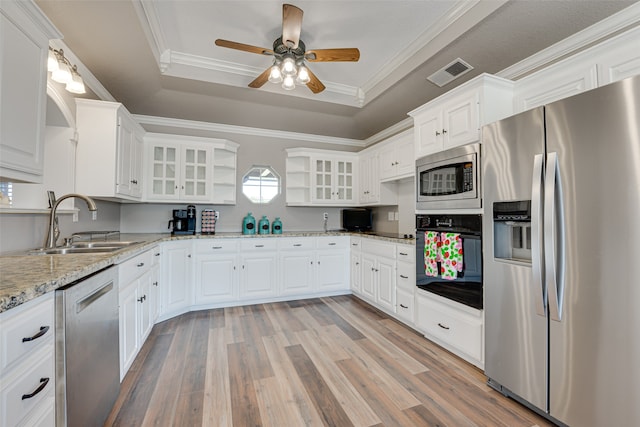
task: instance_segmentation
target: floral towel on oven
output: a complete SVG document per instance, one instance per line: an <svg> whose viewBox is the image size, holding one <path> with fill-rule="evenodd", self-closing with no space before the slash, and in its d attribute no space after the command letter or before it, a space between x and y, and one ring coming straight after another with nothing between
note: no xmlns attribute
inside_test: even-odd
<svg viewBox="0 0 640 427"><path fill-rule="evenodd" d="M440 233L433 231L425 231L424 236L424 256L425 276L437 277L439 272L438 269L439 254L440 238Z"/></svg>
<svg viewBox="0 0 640 427"><path fill-rule="evenodd" d="M463 249L461 236L457 233L440 233L440 244L439 257L441 278L448 280L456 280L458 272L462 272L463 268Z"/></svg>

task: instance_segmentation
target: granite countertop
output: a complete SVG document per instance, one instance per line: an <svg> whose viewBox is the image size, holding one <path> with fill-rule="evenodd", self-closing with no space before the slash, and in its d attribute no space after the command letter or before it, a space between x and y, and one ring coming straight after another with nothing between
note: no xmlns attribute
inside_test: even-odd
<svg viewBox="0 0 640 427"><path fill-rule="evenodd" d="M26 251L9 255L0 256L0 313L18 306L39 296L65 286L112 265L120 263L136 255L149 249L163 241L193 239L304 237L354 235L396 243L414 244L414 239L406 239L338 231L320 232L286 232L281 235L244 235L234 232L219 232L214 235L192 235L150 234L119 234L119 240L141 242L113 252L54 255L27 255Z"/></svg>

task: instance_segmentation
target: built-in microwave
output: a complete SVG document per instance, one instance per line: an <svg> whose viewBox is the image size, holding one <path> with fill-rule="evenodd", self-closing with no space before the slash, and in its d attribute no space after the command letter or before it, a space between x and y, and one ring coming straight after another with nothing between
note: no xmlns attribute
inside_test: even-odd
<svg viewBox="0 0 640 427"><path fill-rule="evenodd" d="M473 208L481 208L480 171L480 144L477 143L454 148L417 159L416 164L416 210L440 209Z"/></svg>

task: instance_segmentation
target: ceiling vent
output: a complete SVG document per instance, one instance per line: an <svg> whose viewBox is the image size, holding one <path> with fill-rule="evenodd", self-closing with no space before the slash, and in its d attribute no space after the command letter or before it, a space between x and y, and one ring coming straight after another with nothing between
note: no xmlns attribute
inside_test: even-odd
<svg viewBox="0 0 640 427"><path fill-rule="evenodd" d="M441 69L430 76L427 79L438 86L441 87L447 84L453 80L463 75L474 68L461 59L457 58L452 62L448 64Z"/></svg>

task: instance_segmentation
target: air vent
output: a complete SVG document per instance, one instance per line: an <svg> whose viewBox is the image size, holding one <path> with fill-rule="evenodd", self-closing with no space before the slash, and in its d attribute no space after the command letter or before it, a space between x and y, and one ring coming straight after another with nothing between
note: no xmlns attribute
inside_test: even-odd
<svg viewBox="0 0 640 427"><path fill-rule="evenodd" d="M458 57L457 59L447 65L427 78L430 81L440 87L444 86L453 80L468 72L474 68Z"/></svg>

